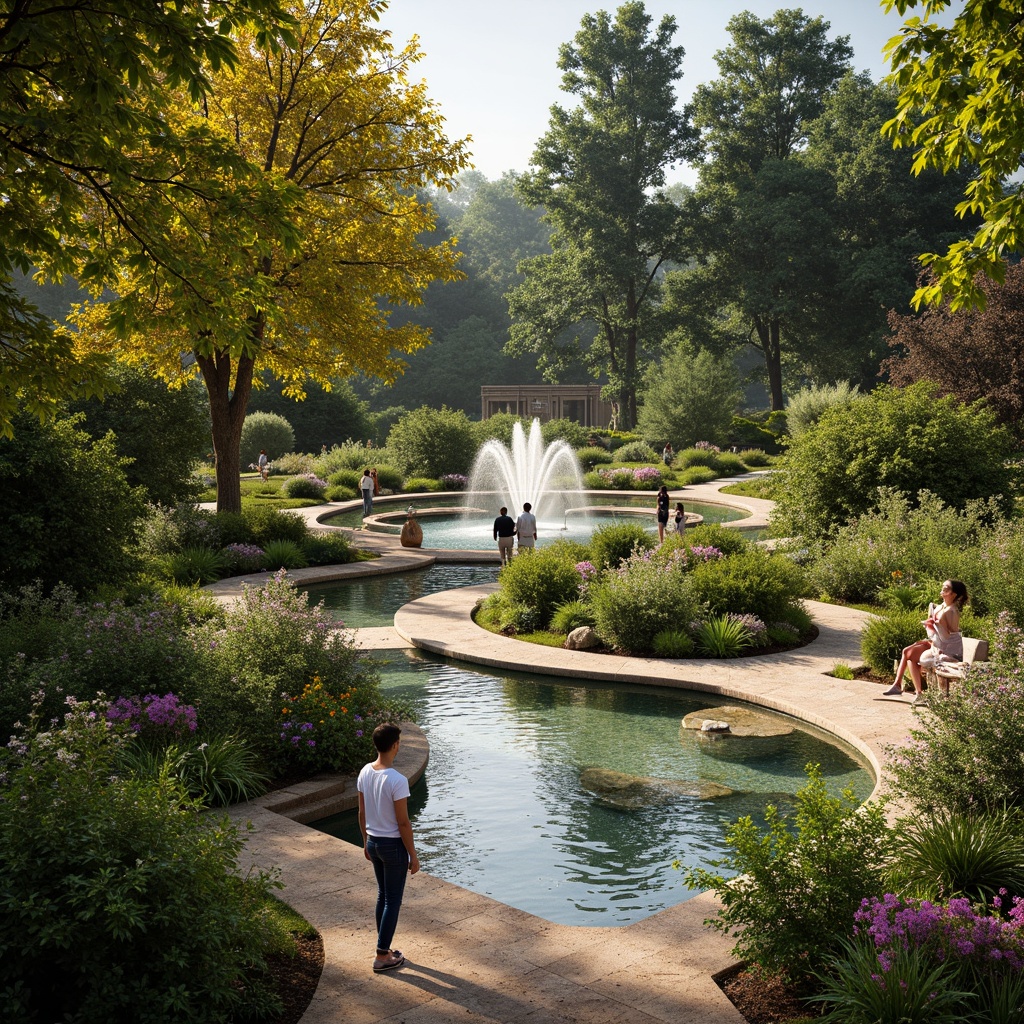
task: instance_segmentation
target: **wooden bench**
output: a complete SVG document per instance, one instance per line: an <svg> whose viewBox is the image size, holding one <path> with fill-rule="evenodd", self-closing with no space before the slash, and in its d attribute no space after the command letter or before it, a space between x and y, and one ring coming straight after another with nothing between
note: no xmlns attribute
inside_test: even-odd
<svg viewBox="0 0 1024 1024"><path fill-rule="evenodd" d="M929 667L926 676L926 681L929 689L934 689L948 696L950 680L962 680L967 667L975 662L988 660L989 646L988 641L969 637L963 637L963 660L959 662L948 662Z"/></svg>

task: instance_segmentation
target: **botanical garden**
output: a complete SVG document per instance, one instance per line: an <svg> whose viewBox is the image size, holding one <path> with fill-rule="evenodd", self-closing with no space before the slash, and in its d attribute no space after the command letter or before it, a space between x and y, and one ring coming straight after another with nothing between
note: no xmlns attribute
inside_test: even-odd
<svg viewBox="0 0 1024 1024"><path fill-rule="evenodd" d="M1024 490L1019 161L1024 41L1017 2L884 0L908 21L885 50L892 73L879 83L853 69L850 37L798 9L729 17L717 77L677 103L685 51L639 1L588 14L556 57L569 106L556 106L526 170L488 182L412 70L423 54L384 27L385 0L243 0L42 8L32 0L0 13L0 526L0 1020L16 1022L347 1022L407 1019L804 1021L1011 1024L1024 1014ZM401 937L407 965L378 985L368 970L373 885L355 815L354 774L376 756L371 735L382 722L402 723L425 872L412 879ZM919 641L947 580L967 589L960 631L984 652L912 704L892 686L901 651ZM600 385L603 419L532 400L480 417L481 387L543 382ZM496 515L533 504L539 539L500 564ZM666 176L690 166L693 186Z"/></svg>

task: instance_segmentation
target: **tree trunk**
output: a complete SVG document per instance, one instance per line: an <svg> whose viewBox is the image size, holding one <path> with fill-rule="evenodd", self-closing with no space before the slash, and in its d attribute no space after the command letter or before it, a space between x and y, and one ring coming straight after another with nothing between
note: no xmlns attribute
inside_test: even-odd
<svg viewBox="0 0 1024 1024"><path fill-rule="evenodd" d="M217 511L241 512L240 477L240 437L252 383L253 359L245 355L238 358L233 388L231 378L232 370L230 353L222 350L211 356L196 356L208 392L216 466L217 492Z"/></svg>
<svg viewBox="0 0 1024 1024"><path fill-rule="evenodd" d="M757 318L755 325L761 351L764 357L769 386L770 406L772 411L782 410L784 406L781 365L781 328L778 320L764 321Z"/></svg>

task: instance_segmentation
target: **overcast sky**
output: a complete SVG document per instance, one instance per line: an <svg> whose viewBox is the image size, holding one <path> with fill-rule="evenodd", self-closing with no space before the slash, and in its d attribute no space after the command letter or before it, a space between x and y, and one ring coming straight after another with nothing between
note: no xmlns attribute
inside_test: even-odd
<svg viewBox="0 0 1024 1024"><path fill-rule="evenodd" d="M573 39L584 14L614 9L621 4L596 0L392 0L381 22L399 46L416 34L426 55L418 66L418 77L426 80L430 96L440 104L450 138L472 136L471 150L476 168L492 180L507 170L526 170L537 139L546 130L551 104L570 105L573 98L559 89L560 73L556 66L558 46ZM823 16L831 25L830 36L848 35L853 48L855 70L868 70L877 81L889 70L881 55L885 43L899 31L902 20L897 14L885 15L877 0L809 0L804 5L773 0L648 0L646 7L656 25L666 13L675 17L678 27L674 42L684 47L683 76L678 86L679 102L686 102L695 86L718 77L714 54L731 42L725 26L733 15L746 10L768 19L781 6L801 7L808 17ZM695 172L681 167L669 179L693 183Z"/></svg>

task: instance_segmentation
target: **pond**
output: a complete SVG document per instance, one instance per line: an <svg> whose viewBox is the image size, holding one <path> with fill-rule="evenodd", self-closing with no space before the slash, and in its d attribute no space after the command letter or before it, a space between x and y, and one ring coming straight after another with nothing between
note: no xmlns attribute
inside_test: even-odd
<svg viewBox="0 0 1024 1024"><path fill-rule="evenodd" d="M789 737L723 750L721 744L747 743L736 738L708 746L679 724L687 713L728 703L715 696L677 690L569 682L522 675L492 675L417 652L385 652L382 670L384 691L411 703L430 742L430 762L423 780L414 789L409 803L421 862L429 873L556 923L579 925L625 925L690 898L673 860L689 866L723 853L723 825L747 813L761 821L767 801L790 807L793 794L805 783L805 764L818 762L832 792L850 786L862 801L872 792L873 777L850 752L796 721L773 715L795 729ZM628 811L585 787L593 769L606 769L656 781L650 801ZM317 828L357 844L361 841L354 811L315 823ZM733 793L706 800L672 793L672 783L697 783L724 786Z"/></svg>
<svg viewBox="0 0 1024 1024"><path fill-rule="evenodd" d="M425 569L323 583L300 588L308 593L311 605L322 601L334 618L350 628L393 626L395 612L410 601L449 589L496 582L500 565L435 564Z"/></svg>

